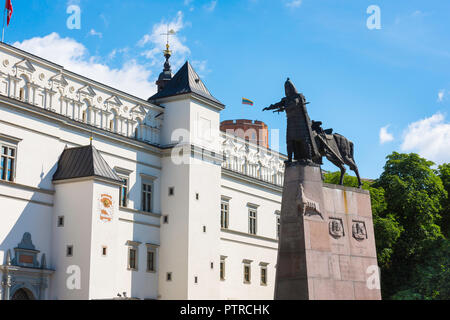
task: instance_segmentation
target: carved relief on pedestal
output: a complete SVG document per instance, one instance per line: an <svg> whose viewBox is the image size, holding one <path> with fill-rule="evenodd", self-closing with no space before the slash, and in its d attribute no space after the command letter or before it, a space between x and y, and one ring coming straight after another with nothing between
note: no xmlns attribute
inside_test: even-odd
<svg viewBox="0 0 450 320"><path fill-rule="evenodd" d="M306 216L314 216L318 215L319 217L323 219L323 217L320 210L320 206L319 203L313 200L306 197L304 189L303 184L300 184L298 194L296 199L297 207L298 205L299 214Z"/></svg>
<svg viewBox="0 0 450 320"><path fill-rule="evenodd" d="M353 238L354 238L358 241L362 241L368 238L365 222L361 221L357 221L353 220L352 231Z"/></svg>
<svg viewBox="0 0 450 320"><path fill-rule="evenodd" d="M344 236L345 236L345 234L343 222L341 218L330 218L329 225L329 232L332 237L336 239L338 239Z"/></svg>

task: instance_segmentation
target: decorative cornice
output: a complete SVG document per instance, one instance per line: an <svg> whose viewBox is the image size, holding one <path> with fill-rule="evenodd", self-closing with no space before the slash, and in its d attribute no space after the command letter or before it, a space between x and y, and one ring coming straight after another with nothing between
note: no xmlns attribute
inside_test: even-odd
<svg viewBox="0 0 450 320"><path fill-rule="evenodd" d="M276 239L266 237L257 235L255 235L239 231L227 229L222 228L221 231L221 232L233 234L250 238L267 241L275 243L278 243L278 240Z"/></svg>
<svg viewBox="0 0 450 320"><path fill-rule="evenodd" d="M54 195L55 191L54 190L39 188L31 186L21 184L13 182L5 181L4 180L0 180L0 185L5 185L9 187L20 189L22 190L36 192L50 195Z"/></svg>
<svg viewBox="0 0 450 320"><path fill-rule="evenodd" d="M260 180L244 174L240 173L224 168L222 168L222 176L224 176L236 179L244 182L248 184L253 184L270 190L275 191L281 194L284 187Z"/></svg>

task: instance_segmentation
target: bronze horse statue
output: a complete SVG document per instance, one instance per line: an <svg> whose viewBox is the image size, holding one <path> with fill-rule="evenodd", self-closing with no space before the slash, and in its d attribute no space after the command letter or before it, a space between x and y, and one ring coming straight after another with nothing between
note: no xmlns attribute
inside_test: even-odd
<svg viewBox="0 0 450 320"><path fill-rule="evenodd" d="M288 78L285 83L285 91L286 97L281 99L281 101L263 109L263 111L272 110L276 110L273 112L286 112L287 120L287 128L286 139L288 158L287 163L297 160L309 165L321 165L324 156L341 170L340 184L343 185L343 181L346 170L344 166L346 164L356 173L360 188L362 185L358 170L354 158L354 147L353 143L343 136L338 134L333 134L332 129L324 130L321 127L322 123L310 120L306 106L308 103L304 95L298 92L292 81Z"/></svg>
<svg viewBox="0 0 450 320"><path fill-rule="evenodd" d="M341 172L340 181L340 185L343 185L343 181L346 170L344 164L349 166L351 170L355 172L358 180L359 188L362 184L357 166L354 157L354 144L342 135L335 133L334 134L332 129L323 130L321 126L323 122L312 121L312 125L311 127L315 137L315 141L321 156L324 156L331 162L339 168Z"/></svg>

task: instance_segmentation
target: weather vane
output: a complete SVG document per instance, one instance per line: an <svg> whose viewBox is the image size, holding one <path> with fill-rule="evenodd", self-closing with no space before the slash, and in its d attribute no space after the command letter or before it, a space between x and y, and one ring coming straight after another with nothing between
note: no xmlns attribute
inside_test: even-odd
<svg viewBox="0 0 450 320"><path fill-rule="evenodd" d="M167 33L160 34L166 36L167 36L166 49L166 51L165 52L170 54L169 48L170 48L169 42L169 38L171 35L175 35L176 33L176 31L172 29L169 30L169 25L167 25Z"/></svg>

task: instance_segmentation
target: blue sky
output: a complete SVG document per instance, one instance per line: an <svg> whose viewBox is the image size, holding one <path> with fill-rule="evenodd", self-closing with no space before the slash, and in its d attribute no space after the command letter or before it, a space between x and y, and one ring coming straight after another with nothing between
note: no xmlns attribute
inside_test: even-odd
<svg viewBox="0 0 450 320"><path fill-rule="evenodd" d="M261 113L262 108L278 101L284 94L284 82L289 76L310 102L309 111L311 119L322 121L324 126L344 135L355 143L355 157L363 177L376 178L382 171L386 156L393 151L416 152L437 163L450 162L450 126L448 113L450 102L450 1L362 0L219 0L215 1L185 0L172 1L110 0L51 1L47 0L13 0L14 11L11 23L6 32L6 42L54 61L69 69L144 98L151 96L155 91L154 82L162 68L164 39L160 34L169 25L178 32L172 40L174 54L172 61L174 72L188 58L213 94L228 107L222 114L222 120L241 118L261 120L281 132L280 151L285 152L284 134L286 123L284 114ZM68 29L66 23L69 16L66 11L71 4L81 7L81 29ZM378 5L381 13L381 29L368 30L366 22L370 15L366 12L369 5ZM254 107L240 105L242 96L256 101ZM328 161L323 169L336 170Z"/></svg>

